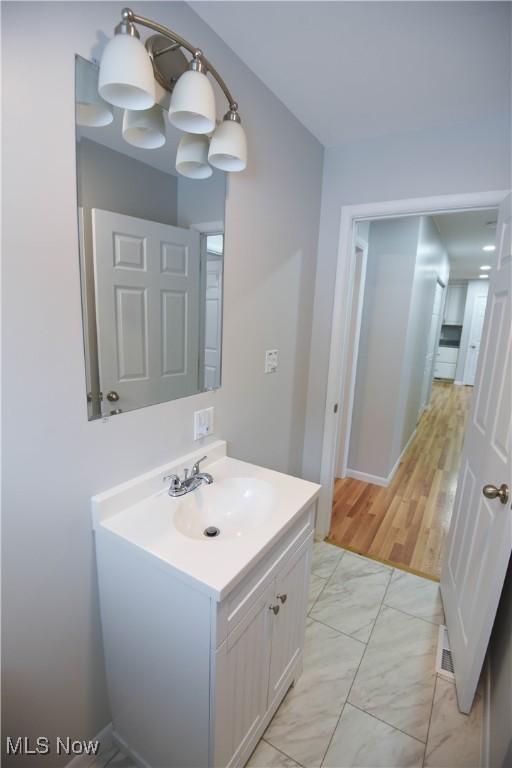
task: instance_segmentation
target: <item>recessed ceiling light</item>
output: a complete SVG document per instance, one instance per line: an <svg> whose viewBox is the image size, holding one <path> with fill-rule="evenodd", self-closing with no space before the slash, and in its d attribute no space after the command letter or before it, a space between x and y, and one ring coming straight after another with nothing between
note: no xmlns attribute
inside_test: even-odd
<svg viewBox="0 0 512 768"><path fill-rule="evenodd" d="M495 245L485 245L482 250L488 252L494 251L495 249Z"/></svg>
<svg viewBox="0 0 512 768"><path fill-rule="evenodd" d="M489 275L485 274L481 274L480 276L479 274L479 279L489 279Z"/></svg>
<svg viewBox="0 0 512 768"><path fill-rule="evenodd" d="M480 270L484 271L488 271L492 269L491 265L482 265L480 268Z"/></svg>

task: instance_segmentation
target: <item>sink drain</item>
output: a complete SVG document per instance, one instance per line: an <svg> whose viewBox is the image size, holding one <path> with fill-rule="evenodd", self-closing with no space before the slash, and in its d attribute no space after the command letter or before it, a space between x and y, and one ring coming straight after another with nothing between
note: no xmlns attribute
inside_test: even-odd
<svg viewBox="0 0 512 768"><path fill-rule="evenodd" d="M218 536L220 533L220 529L214 526L209 526L203 532L206 537L212 538Z"/></svg>

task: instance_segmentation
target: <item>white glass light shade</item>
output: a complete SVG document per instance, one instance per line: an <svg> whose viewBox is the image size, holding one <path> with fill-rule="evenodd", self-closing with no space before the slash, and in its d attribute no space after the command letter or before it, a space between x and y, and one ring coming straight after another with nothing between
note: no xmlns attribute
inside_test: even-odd
<svg viewBox="0 0 512 768"><path fill-rule="evenodd" d="M125 110L123 116L122 134L125 141L133 146L145 149L149 149L158 148L164 145L166 140L165 125L162 108L158 105L154 105L152 108L145 110Z"/></svg>
<svg viewBox="0 0 512 768"><path fill-rule="evenodd" d="M183 176L193 179L204 179L208 178L212 175L213 171L211 167L208 163L208 156L209 140L207 136L198 134L185 134L181 139L178 146L176 158L176 170Z"/></svg>
<svg viewBox="0 0 512 768"><path fill-rule="evenodd" d="M108 43L101 59L99 79L99 95L108 102L122 108L136 110L148 109L155 104L155 84L151 60L144 46L138 38L127 34L116 34Z"/></svg>
<svg viewBox="0 0 512 768"><path fill-rule="evenodd" d="M98 92L98 72L96 67L81 58L77 57L76 62L76 121L79 126L99 127L109 125L113 120L113 112L111 108L100 96Z"/></svg>
<svg viewBox="0 0 512 768"><path fill-rule="evenodd" d="M247 162L247 142L245 133L240 123L232 120L225 120L218 125L211 140L208 158L210 164L218 169L229 172L237 172L242 171L246 168Z"/></svg>
<svg viewBox="0 0 512 768"><path fill-rule="evenodd" d="M169 121L180 130L196 134L206 134L214 130L216 113L214 92L211 84L207 76L199 71L187 70L179 78L175 85L172 93L169 114Z"/></svg>

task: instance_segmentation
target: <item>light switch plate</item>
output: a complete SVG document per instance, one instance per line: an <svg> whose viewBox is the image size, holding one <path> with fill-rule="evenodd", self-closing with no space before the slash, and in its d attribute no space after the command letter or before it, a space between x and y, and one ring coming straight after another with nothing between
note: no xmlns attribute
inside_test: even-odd
<svg viewBox="0 0 512 768"><path fill-rule="evenodd" d="M277 371L278 365L278 356L279 350L267 350L265 356L265 374L274 373Z"/></svg>
<svg viewBox="0 0 512 768"><path fill-rule="evenodd" d="M212 407L194 412L194 440L198 440L211 434L214 430L214 408Z"/></svg>

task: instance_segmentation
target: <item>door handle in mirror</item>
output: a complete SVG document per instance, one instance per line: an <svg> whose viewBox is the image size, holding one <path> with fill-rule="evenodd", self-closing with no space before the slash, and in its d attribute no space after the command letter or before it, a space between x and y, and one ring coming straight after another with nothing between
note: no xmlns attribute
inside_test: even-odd
<svg viewBox="0 0 512 768"><path fill-rule="evenodd" d="M269 609L273 611L276 616L279 613L280 607L279 605L271 605L270 604Z"/></svg>
<svg viewBox="0 0 512 768"><path fill-rule="evenodd" d="M278 594L277 597L281 602L283 604L286 602L287 598L287 594Z"/></svg>
<svg viewBox="0 0 512 768"><path fill-rule="evenodd" d="M503 483L499 488L492 484L486 484L483 488L483 495L487 498L492 500L493 499L499 498L502 504L506 504L509 499L510 494L509 489L507 484Z"/></svg>

